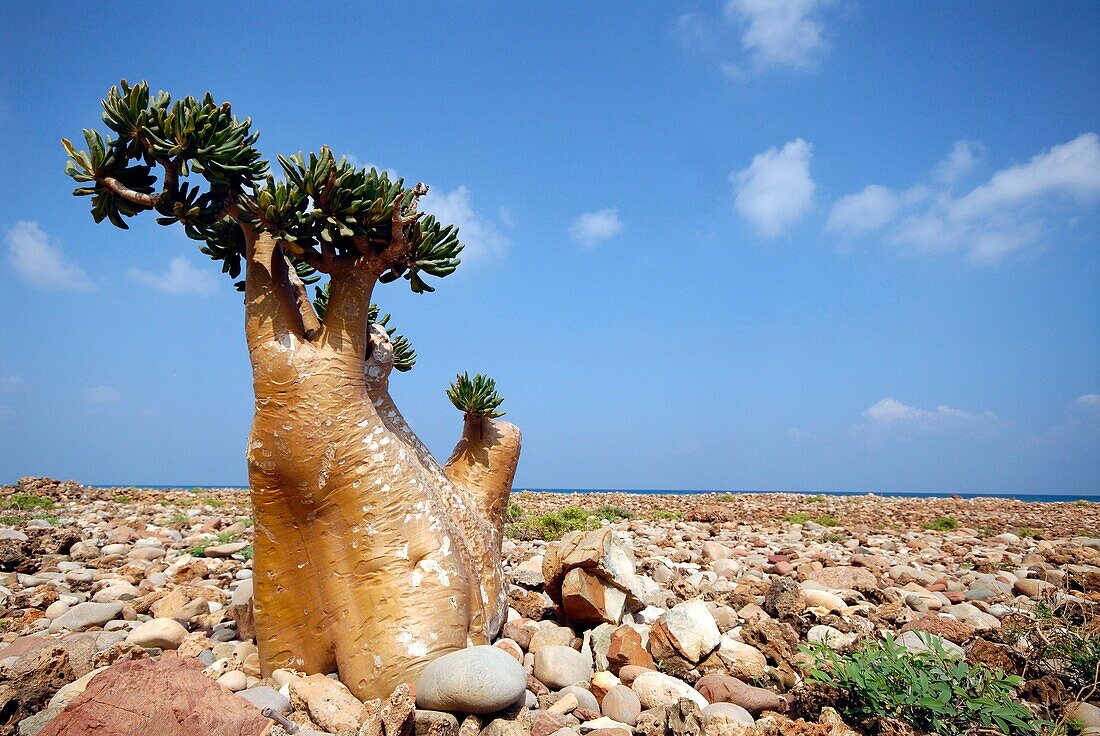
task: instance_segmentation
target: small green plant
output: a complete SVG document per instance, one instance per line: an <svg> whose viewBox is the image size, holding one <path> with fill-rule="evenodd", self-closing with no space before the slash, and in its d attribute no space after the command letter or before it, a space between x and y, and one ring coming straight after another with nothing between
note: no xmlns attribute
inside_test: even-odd
<svg viewBox="0 0 1100 736"><path fill-rule="evenodd" d="M1074 506L1082 507L1091 505L1089 501L1082 499L1078 499L1073 502Z"/></svg>
<svg viewBox="0 0 1100 736"><path fill-rule="evenodd" d="M728 503L736 500L736 496L730 493L724 493L719 495L717 500Z"/></svg>
<svg viewBox="0 0 1100 736"><path fill-rule="evenodd" d="M569 532L599 528L599 518L582 508L571 506L557 511L531 516L507 525L506 533L510 538L527 540L538 539L549 541L555 540Z"/></svg>
<svg viewBox="0 0 1100 736"><path fill-rule="evenodd" d="M21 516L13 514L4 514L0 516L0 525L12 526L24 520Z"/></svg>
<svg viewBox="0 0 1100 736"><path fill-rule="evenodd" d="M954 530L959 527L959 522L951 516L940 516L924 524L924 528L928 530L941 531L945 532Z"/></svg>
<svg viewBox="0 0 1100 736"><path fill-rule="evenodd" d="M53 509L56 505L53 500L38 495L22 493L16 493L0 499L0 509L12 510Z"/></svg>
<svg viewBox="0 0 1100 736"><path fill-rule="evenodd" d="M115 503L122 505L127 505L132 503L133 499L130 495L122 494L114 495L112 499Z"/></svg>
<svg viewBox="0 0 1100 736"><path fill-rule="evenodd" d="M226 531L220 531L214 536L219 544L225 544L237 541L240 538L238 533Z"/></svg>
<svg viewBox="0 0 1100 736"><path fill-rule="evenodd" d="M1036 537L1038 532L1032 528L1026 526L1017 528L1014 533L1019 537L1024 538L1032 538Z"/></svg>
<svg viewBox="0 0 1100 736"><path fill-rule="evenodd" d="M510 499L507 511L507 518L511 521L516 521L523 517L524 512L522 506L517 502Z"/></svg>
<svg viewBox="0 0 1100 736"><path fill-rule="evenodd" d="M841 694L835 705L847 722L871 726L880 718L898 718L919 731L944 736L962 736L979 732L997 732L1012 736L1039 736L1053 724L1037 721L1030 711L1014 697L1023 680L982 664L972 664L947 652L939 638L922 632L917 634L929 651L909 652L888 634L881 640L868 640L856 650L840 654L823 645L810 645L802 648L813 658L806 677L811 682L834 689Z"/></svg>
<svg viewBox="0 0 1100 736"><path fill-rule="evenodd" d="M194 557L204 557L206 552L207 547L211 545L207 544L199 544L192 547L188 550L189 554Z"/></svg>
<svg viewBox="0 0 1100 736"><path fill-rule="evenodd" d="M657 510L652 512L651 517L654 520L682 520L684 516L683 512L663 510Z"/></svg>
<svg viewBox="0 0 1100 736"><path fill-rule="evenodd" d="M254 557L254 549L252 544L250 544L242 550L239 554L246 560L252 560Z"/></svg>
<svg viewBox="0 0 1100 736"><path fill-rule="evenodd" d="M846 541L848 538L846 535L837 533L827 533L821 536L821 541L829 543L838 543Z"/></svg>
<svg viewBox="0 0 1100 736"><path fill-rule="evenodd" d="M612 505L602 505L593 510L592 515L602 519L606 519L610 521L614 521L631 518L633 514L630 510Z"/></svg>
<svg viewBox="0 0 1100 736"><path fill-rule="evenodd" d="M822 514L812 520L824 527L834 527L839 525L839 520L828 514Z"/></svg>
<svg viewBox="0 0 1100 736"><path fill-rule="evenodd" d="M504 399L497 393L495 380L482 374L477 374L471 379L467 373L457 375L447 391L447 395L454 406L464 413L467 418L497 418L502 416L506 413L498 410Z"/></svg>
<svg viewBox="0 0 1100 736"><path fill-rule="evenodd" d="M220 499L214 498L204 500L206 505L212 508L222 508L226 506L226 501Z"/></svg>
<svg viewBox="0 0 1100 736"><path fill-rule="evenodd" d="M790 513L783 517L783 522L794 524L803 524L809 520L809 514L802 512L796 512L794 513Z"/></svg>
<svg viewBox="0 0 1100 736"><path fill-rule="evenodd" d="M173 523L180 524L189 523L190 517L186 516L188 515L178 512L171 516L170 521Z"/></svg>
<svg viewBox="0 0 1100 736"><path fill-rule="evenodd" d="M822 503L826 500L824 494L816 494L811 496L808 496L805 500L810 503Z"/></svg>

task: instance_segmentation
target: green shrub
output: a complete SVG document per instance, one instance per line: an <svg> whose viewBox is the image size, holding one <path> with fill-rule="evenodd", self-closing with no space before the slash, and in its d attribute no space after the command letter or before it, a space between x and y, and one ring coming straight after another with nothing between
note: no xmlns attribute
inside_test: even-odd
<svg viewBox="0 0 1100 736"><path fill-rule="evenodd" d="M226 506L226 501L219 499L215 498L205 499L204 503L208 506L214 508L221 508Z"/></svg>
<svg viewBox="0 0 1100 736"><path fill-rule="evenodd" d="M238 533L226 531L220 531L214 536L219 544L224 544L237 541L240 537Z"/></svg>
<svg viewBox="0 0 1100 736"><path fill-rule="evenodd" d="M538 539L549 541L555 540L571 531L585 530L598 528L600 519L583 508L572 506L557 511L536 515L506 525L506 535L512 538L529 540Z"/></svg>
<svg viewBox="0 0 1100 736"><path fill-rule="evenodd" d="M628 509L611 505L601 505L591 512L593 515L601 519L606 519L610 521L614 521L631 518L633 514Z"/></svg>
<svg viewBox="0 0 1100 736"><path fill-rule="evenodd" d="M822 503L826 500L824 494L814 494L816 495L809 496L805 499L807 502L814 503Z"/></svg>
<svg viewBox="0 0 1100 736"><path fill-rule="evenodd" d="M512 521L519 520L523 515L523 510L519 503L510 499L507 512L507 518Z"/></svg>
<svg viewBox="0 0 1100 736"><path fill-rule="evenodd" d="M189 522L190 518L186 515L178 512L173 514L170 520L173 523L181 524Z"/></svg>
<svg viewBox="0 0 1100 736"><path fill-rule="evenodd" d="M803 524L809 520L809 514L802 512L794 512L783 517L783 521L792 524Z"/></svg>
<svg viewBox="0 0 1100 736"><path fill-rule="evenodd" d="M115 503L125 505L132 503L133 500L131 496L123 494L118 494L120 495L115 495L112 499Z"/></svg>
<svg viewBox="0 0 1100 736"><path fill-rule="evenodd" d="M239 553L245 560L252 560L254 557L254 549L252 544L250 544Z"/></svg>
<svg viewBox="0 0 1100 736"><path fill-rule="evenodd" d="M657 510L652 512L651 517L654 520L682 520L684 516L683 512L663 510Z"/></svg>
<svg viewBox="0 0 1100 736"><path fill-rule="evenodd" d="M941 516L924 524L924 529L939 531L951 531L959 527L959 522L951 516Z"/></svg>
<svg viewBox="0 0 1100 736"><path fill-rule="evenodd" d="M882 640L869 640L856 650L841 654L819 644L802 647L814 659L806 675L810 682L838 690L841 694L835 705L847 722L870 726L881 718L894 718L904 721L919 731L944 736L963 736L981 731L1017 736L1039 736L1049 724L1038 721L1014 696L1024 680L981 664L971 664L946 652L940 639L922 632L917 634L930 651L916 653L908 651L888 635Z"/></svg>
<svg viewBox="0 0 1100 736"><path fill-rule="evenodd" d="M1019 537L1024 538L1033 538L1037 536L1037 531L1032 528L1026 526L1017 528L1014 533Z"/></svg>
<svg viewBox="0 0 1100 736"><path fill-rule="evenodd" d="M736 496L730 493L723 493L718 496L718 500L724 502L732 502L736 500Z"/></svg>
<svg viewBox="0 0 1100 736"><path fill-rule="evenodd" d="M201 544L191 547L188 551L189 554L194 557L204 557L207 547L212 545L206 544Z"/></svg>
<svg viewBox="0 0 1100 736"><path fill-rule="evenodd" d="M54 501L50 499L32 494L20 493L16 493L0 499L0 509L13 510L52 509L56 506Z"/></svg>
<svg viewBox="0 0 1100 736"><path fill-rule="evenodd" d="M839 521L831 515L823 514L813 519L814 521L822 526L829 527L834 527L839 525Z"/></svg>

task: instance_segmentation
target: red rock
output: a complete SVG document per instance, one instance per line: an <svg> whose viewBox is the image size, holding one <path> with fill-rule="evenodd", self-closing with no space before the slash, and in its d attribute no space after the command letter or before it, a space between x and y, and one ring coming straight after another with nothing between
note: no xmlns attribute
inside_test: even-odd
<svg viewBox="0 0 1100 736"><path fill-rule="evenodd" d="M902 628L902 632L913 631L922 631L938 635L956 644L962 644L973 636L975 632L975 628L969 624L959 620L931 613L927 613L915 620L908 623Z"/></svg>
<svg viewBox="0 0 1100 736"><path fill-rule="evenodd" d="M655 664L653 658L643 645L640 634L630 626L622 626L612 632L607 657L610 671L614 674L618 675L623 667L632 665L649 669L655 669Z"/></svg>
<svg viewBox="0 0 1100 736"><path fill-rule="evenodd" d="M146 659L120 662L92 678L85 691L72 701L69 706L40 732L39 736L192 736L260 736L271 724L255 707L202 675L202 667L196 661L172 657L161 660Z"/></svg>
<svg viewBox="0 0 1100 736"><path fill-rule="evenodd" d="M531 736L548 736L561 728L568 727L570 720L568 716L562 714L552 713L545 711L538 711L531 726Z"/></svg>
<svg viewBox="0 0 1100 736"><path fill-rule="evenodd" d="M755 716L765 710L781 712L786 709L786 701L774 691L749 685L731 676L716 673L705 675L696 682L695 687L710 703L728 702L740 705Z"/></svg>
<svg viewBox="0 0 1100 736"><path fill-rule="evenodd" d="M607 590L608 586L597 576L579 567L567 571L561 583L561 604L568 622L581 624L618 623L621 617L625 595L619 590Z"/></svg>
<svg viewBox="0 0 1100 736"><path fill-rule="evenodd" d="M819 583L827 588L835 590L855 590L863 592L869 592L879 589L879 584L876 575L865 567L849 566L834 566L811 571L805 575L805 579L811 581Z"/></svg>

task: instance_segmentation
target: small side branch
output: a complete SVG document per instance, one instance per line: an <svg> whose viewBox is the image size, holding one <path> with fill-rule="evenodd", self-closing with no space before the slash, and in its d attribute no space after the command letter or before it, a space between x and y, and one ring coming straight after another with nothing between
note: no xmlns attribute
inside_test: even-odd
<svg viewBox="0 0 1100 736"><path fill-rule="evenodd" d="M425 214L416 210L420 197L428 193L429 186L420 181L414 188L412 201L410 206L411 214L407 216L402 213L402 208L399 204L395 205L391 222L391 240L388 246L379 254L371 259L371 268L378 276L395 265L400 265L409 255L412 245L405 230L406 226L414 223Z"/></svg>
<svg viewBox="0 0 1100 736"><path fill-rule="evenodd" d="M154 208L158 203L162 193L156 195L139 192L129 188L113 177L101 177L96 180L102 184L115 194L135 204L149 208Z"/></svg>
<svg viewBox="0 0 1100 736"><path fill-rule="evenodd" d="M288 278L292 291L293 297L301 319L303 332L306 339L311 339L321 331L321 323L309 297L307 287L298 275L296 269L284 253L283 257L286 263Z"/></svg>

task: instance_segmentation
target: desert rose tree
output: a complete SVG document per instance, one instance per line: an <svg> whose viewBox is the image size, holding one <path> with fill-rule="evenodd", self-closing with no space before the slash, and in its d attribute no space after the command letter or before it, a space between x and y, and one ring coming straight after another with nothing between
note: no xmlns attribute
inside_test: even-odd
<svg viewBox="0 0 1100 736"><path fill-rule="evenodd" d="M124 80L103 99L103 119L111 134L85 130L86 152L63 140L70 159L65 171L80 184L75 195L90 196L93 218L127 229L126 219L150 210L162 225L180 224L222 268L244 292L246 335L254 376L255 414L246 450L255 521L255 612L258 644L264 676L281 667L338 675L361 698L385 696L438 655L488 640L500 631L506 611L500 555L504 517L520 450L519 429L498 419L500 399L490 379L460 375L447 394L465 416L464 430L451 458L441 466L407 425L388 392L391 369L408 370L416 357L405 339L396 337L370 301L375 285L404 279L416 294L434 291L427 279L451 274L459 263L458 231L417 210L425 185L409 187L379 171L358 169L324 148L317 154L278 157L284 178L274 178L258 150L250 119L236 119L229 104L189 97L174 101L163 91L151 97L147 83L130 85ZM328 277L311 301L306 285Z"/></svg>

